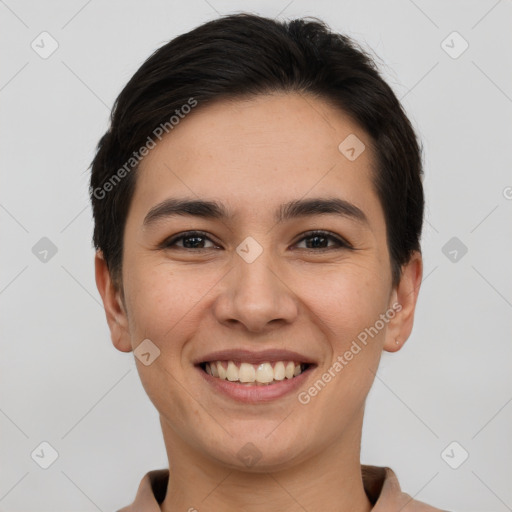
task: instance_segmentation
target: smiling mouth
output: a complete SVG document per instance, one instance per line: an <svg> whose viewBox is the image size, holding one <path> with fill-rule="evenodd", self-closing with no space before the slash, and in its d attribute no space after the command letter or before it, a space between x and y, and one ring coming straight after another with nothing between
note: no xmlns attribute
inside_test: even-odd
<svg viewBox="0 0 512 512"><path fill-rule="evenodd" d="M294 361L270 361L254 364L241 361L225 360L223 361L214 361L204 362L198 365L205 373L215 378L249 386L266 386L293 379L309 369L313 365Z"/></svg>

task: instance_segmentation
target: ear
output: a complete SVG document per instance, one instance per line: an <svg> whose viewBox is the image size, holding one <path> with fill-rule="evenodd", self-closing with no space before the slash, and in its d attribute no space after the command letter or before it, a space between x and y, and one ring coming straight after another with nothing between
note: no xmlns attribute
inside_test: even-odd
<svg viewBox="0 0 512 512"><path fill-rule="evenodd" d="M97 251L95 258L95 275L97 287L102 299L105 311L107 321L111 334L112 343L117 349L123 352L131 352L132 348L129 333L129 326L127 314L121 297L121 293L117 288L112 280L108 267L101 251Z"/></svg>
<svg viewBox="0 0 512 512"><path fill-rule="evenodd" d="M399 282L392 292L389 305L390 309L395 311L395 316L389 321L383 349L390 352L396 352L402 347L410 335L413 327L414 315L416 305L423 274L423 265L421 253L414 251L408 263L402 267L402 274Z"/></svg>

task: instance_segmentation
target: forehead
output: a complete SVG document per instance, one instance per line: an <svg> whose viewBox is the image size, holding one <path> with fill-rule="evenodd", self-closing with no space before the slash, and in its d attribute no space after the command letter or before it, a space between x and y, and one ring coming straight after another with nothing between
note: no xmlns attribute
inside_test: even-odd
<svg viewBox="0 0 512 512"><path fill-rule="evenodd" d="M309 95L294 93L282 93L237 100L221 101L203 107L199 104L193 112L182 120L142 161L139 168L134 203L144 202L147 208L171 195L216 198L232 205L232 209L241 209L261 212L268 208L269 202L283 202L308 196L335 196L350 199L362 210L375 209L377 198L374 192L372 178L373 157L370 140L362 128L339 109L324 101ZM354 151L347 153L353 145L357 158L353 159Z"/></svg>

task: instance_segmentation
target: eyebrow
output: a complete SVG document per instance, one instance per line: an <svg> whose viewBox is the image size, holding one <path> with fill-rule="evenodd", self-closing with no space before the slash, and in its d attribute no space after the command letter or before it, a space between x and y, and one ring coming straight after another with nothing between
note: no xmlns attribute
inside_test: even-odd
<svg viewBox="0 0 512 512"><path fill-rule="evenodd" d="M369 225L368 219L363 211L353 204L340 198L312 198L291 201L287 203L280 205L274 217L275 222L279 223L296 218L319 215L332 214L348 218ZM227 220L234 217L233 213L229 212L223 204L216 201L179 198L168 198L150 209L143 221L143 226L148 226L162 220L176 216L190 216L209 219Z"/></svg>

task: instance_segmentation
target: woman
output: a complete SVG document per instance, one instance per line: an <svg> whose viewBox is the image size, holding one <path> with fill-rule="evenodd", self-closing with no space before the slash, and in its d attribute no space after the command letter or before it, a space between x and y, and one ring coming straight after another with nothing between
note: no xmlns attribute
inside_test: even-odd
<svg viewBox="0 0 512 512"><path fill-rule="evenodd" d="M95 224L96 278L115 347L124 352L134 351L142 384L159 413L170 468L148 472L141 481L134 503L122 511L318 511L439 511L404 494L392 469L360 464L360 444L365 401L384 351L398 351L410 335L422 273L420 238L424 206L420 149L414 131L391 89L381 78L369 56L346 37L331 33L321 21L297 20L285 23L242 13L211 21L161 47L144 63L117 98L109 131L102 138L92 165L91 192Z"/></svg>

